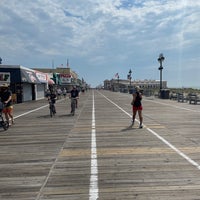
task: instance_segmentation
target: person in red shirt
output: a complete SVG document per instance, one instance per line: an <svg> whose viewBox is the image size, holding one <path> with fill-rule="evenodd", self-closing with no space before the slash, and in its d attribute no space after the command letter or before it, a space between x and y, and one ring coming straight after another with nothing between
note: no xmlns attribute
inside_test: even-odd
<svg viewBox="0 0 200 200"><path fill-rule="evenodd" d="M140 91L140 87L138 86L135 87L136 91L132 93L133 98L132 103L131 101L133 114L132 117L132 122L131 126L135 125L134 124L135 118L138 111L139 119L140 123L139 128L143 128L142 122L143 123L142 111L143 109L141 101L142 101L142 95Z"/></svg>

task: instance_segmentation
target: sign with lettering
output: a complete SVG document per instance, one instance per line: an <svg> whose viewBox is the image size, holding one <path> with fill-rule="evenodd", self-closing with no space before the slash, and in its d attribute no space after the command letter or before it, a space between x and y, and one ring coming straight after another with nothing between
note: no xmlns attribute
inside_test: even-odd
<svg viewBox="0 0 200 200"><path fill-rule="evenodd" d="M66 84L69 83L67 84L71 83L71 80L72 78L70 74L60 74L60 80L61 84Z"/></svg>
<svg viewBox="0 0 200 200"><path fill-rule="evenodd" d="M35 71L36 75L40 82L45 83L47 82L47 75L46 74L41 72Z"/></svg>

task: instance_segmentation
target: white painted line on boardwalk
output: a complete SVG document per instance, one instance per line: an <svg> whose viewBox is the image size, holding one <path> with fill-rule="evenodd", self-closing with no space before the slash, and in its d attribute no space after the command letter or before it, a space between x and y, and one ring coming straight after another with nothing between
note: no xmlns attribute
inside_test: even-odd
<svg viewBox="0 0 200 200"><path fill-rule="evenodd" d="M14 116L14 119L16 119L20 117L24 116L33 112L37 111L46 107L50 105L48 104L45 105L32 110L26 112L16 116ZM57 102L60 102L64 100L62 98L61 100L57 100Z"/></svg>
<svg viewBox="0 0 200 200"><path fill-rule="evenodd" d="M98 182L98 172L97 155L96 139L96 135L95 118L95 111L94 96L94 92L93 94L93 99L92 116L92 123L91 140L91 166L90 183L89 196L89 200L97 200L99 195Z"/></svg>
<svg viewBox="0 0 200 200"><path fill-rule="evenodd" d="M190 163L196 167L200 170L200 165L196 162L190 158L185 154L178 149L173 145L170 143L165 139L158 134L154 131L149 128L146 129L150 132L164 143L172 149L181 156L185 159Z"/></svg>
<svg viewBox="0 0 200 200"><path fill-rule="evenodd" d="M193 160L188 156L181 151L165 139L162 137L157 133L151 129L150 128L146 128L145 124L144 127L145 128L151 133L155 136L165 144L173 150L179 155L189 162L191 164L197 168L199 171L200 169L200 165L196 162ZM124 110L119 106L112 101L102 94L101 93L99 93L103 96L110 102L121 110L129 116L132 117L132 115L131 115Z"/></svg>
<svg viewBox="0 0 200 200"><path fill-rule="evenodd" d="M42 106L38 108L31 110L22 114L15 116L14 119L18 118L31 113L44 108L48 106L49 105L46 105Z"/></svg>

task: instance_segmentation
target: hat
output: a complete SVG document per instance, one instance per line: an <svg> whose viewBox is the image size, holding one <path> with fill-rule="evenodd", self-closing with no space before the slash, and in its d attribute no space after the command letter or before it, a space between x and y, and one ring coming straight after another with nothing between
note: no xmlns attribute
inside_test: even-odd
<svg viewBox="0 0 200 200"><path fill-rule="evenodd" d="M7 87L6 88L10 86L6 83L3 83L0 87L5 87L3 88Z"/></svg>
<svg viewBox="0 0 200 200"><path fill-rule="evenodd" d="M141 89L139 88L141 87L137 86L135 88L137 91Z"/></svg>

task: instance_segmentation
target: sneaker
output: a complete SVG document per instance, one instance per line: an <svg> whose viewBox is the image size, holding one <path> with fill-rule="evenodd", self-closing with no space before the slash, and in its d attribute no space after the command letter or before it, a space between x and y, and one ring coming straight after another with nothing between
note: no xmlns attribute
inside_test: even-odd
<svg viewBox="0 0 200 200"><path fill-rule="evenodd" d="M140 130L142 127L143 129L143 125L139 125Z"/></svg>
<svg viewBox="0 0 200 200"><path fill-rule="evenodd" d="M134 125L134 121L132 119L131 124L132 127Z"/></svg>
<svg viewBox="0 0 200 200"><path fill-rule="evenodd" d="M9 121L11 120L7 121L7 123L10 127L12 125L11 121Z"/></svg>

